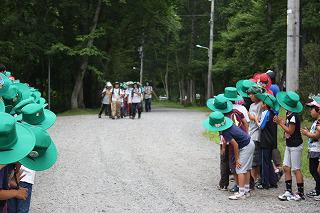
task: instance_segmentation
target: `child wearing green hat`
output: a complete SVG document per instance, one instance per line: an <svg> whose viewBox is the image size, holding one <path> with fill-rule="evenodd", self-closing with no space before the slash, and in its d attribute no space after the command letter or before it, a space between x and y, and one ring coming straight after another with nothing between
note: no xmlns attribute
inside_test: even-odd
<svg viewBox="0 0 320 213"><path fill-rule="evenodd" d="M301 133L309 138L308 143L308 150L309 166L309 170L314 179L316 183L315 189L311 191L306 194L308 197L312 198L317 201L320 201L320 140L319 142L320 136L320 96L318 96L313 98L314 100L306 105L311 108L310 109L310 113L312 118L315 119L309 131L307 128L305 128L301 129Z"/></svg>
<svg viewBox="0 0 320 213"><path fill-rule="evenodd" d="M278 179L275 173L272 161L272 150L277 147L277 125L273 121L274 117L278 114L279 108L279 104L274 96L266 93L261 93L256 95L257 98L262 101L262 107L263 111L260 118L256 117L256 121L261 129L260 146L261 175L261 184L257 185L257 189L262 189L277 188L277 183Z"/></svg>
<svg viewBox="0 0 320 213"><path fill-rule="evenodd" d="M250 136L245 132L235 125L233 123L231 119L226 117L220 112L216 111L211 113L207 119L203 121L203 126L210 131L220 132L226 141L230 141L230 143L233 147L236 161L236 172L238 176L239 186L239 192L235 193L234 195L229 197L229 199L234 200L243 199L250 196L250 190L249 186L250 178L250 172L252 165L252 161L254 149L254 144L250 140Z"/></svg>
<svg viewBox="0 0 320 213"><path fill-rule="evenodd" d="M280 105L287 111L285 120L277 115L274 119L274 122L278 124L284 131L284 133L286 140L286 147L284 155L284 160L283 164L284 166L285 178L286 190L284 194L278 196L279 199L284 201L289 200L293 200L298 201L304 199L304 185L303 176L301 170L301 162L303 147L303 142L300 130L301 128L301 122L298 115L303 109L303 105L301 104L299 95L294 92L291 91L287 92L281 92L277 93L277 99ZM293 195L292 188L292 178L291 171L293 171L295 175L297 184L298 192Z"/></svg>

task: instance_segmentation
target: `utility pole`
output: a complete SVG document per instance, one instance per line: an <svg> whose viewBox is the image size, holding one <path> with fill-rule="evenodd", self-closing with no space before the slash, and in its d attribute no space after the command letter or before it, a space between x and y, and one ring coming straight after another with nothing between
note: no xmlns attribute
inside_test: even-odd
<svg viewBox="0 0 320 213"><path fill-rule="evenodd" d="M300 46L299 48L300 42L300 0L288 0L287 21L287 51L286 74L286 90L288 91L292 90L293 91L297 91L299 88L299 54Z"/></svg>
<svg viewBox="0 0 320 213"><path fill-rule="evenodd" d="M212 66L213 48L213 37L214 19L214 0L211 0L211 5L210 22L210 31L209 48L208 53L209 57L208 68L207 85L207 99L211 98L213 95L212 75Z"/></svg>
<svg viewBox="0 0 320 213"><path fill-rule="evenodd" d="M48 56L48 108L50 111L51 107L51 63L50 56Z"/></svg>

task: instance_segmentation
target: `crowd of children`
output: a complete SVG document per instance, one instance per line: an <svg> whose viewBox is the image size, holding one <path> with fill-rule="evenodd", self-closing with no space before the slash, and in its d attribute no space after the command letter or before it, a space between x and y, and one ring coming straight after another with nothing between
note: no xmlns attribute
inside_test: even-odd
<svg viewBox="0 0 320 213"><path fill-rule="evenodd" d="M276 73L270 70L265 73L257 73L250 79L237 81L236 87L229 87L225 88L224 93L207 100L207 107L213 111L208 118L203 121L203 125L208 131L219 132L220 138L220 170L221 176L218 187L219 190L227 191L229 184L229 175L233 175L236 185L229 190L235 194L229 197L230 200L235 200L247 198L251 196L250 191L255 188L260 189L264 189L277 188L284 171L285 185L284 193L278 196L278 199L284 201L299 201L305 199L304 184L303 175L301 171L302 164L303 142L302 134L309 138L308 143L309 170L315 181L315 189L307 193L306 196L320 202L320 96L314 96L310 102L306 104L310 109L311 116L314 121L310 129L301 126L301 121L299 115L303 110L303 106L297 93L292 91L282 92L276 84L272 84ZM278 147L277 134L278 128L284 132L285 144L286 145L284 154L283 165L281 162L281 156ZM293 192L292 172L297 184L297 191ZM287 111L284 119L279 114L280 107Z"/></svg>
<svg viewBox="0 0 320 213"><path fill-rule="evenodd" d="M56 115L52 111L45 109L47 105L45 99L41 97L41 93L36 89L15 79L6 69L4 65L0 64L0 158L0 213L12 213L16 212L23 213L29 212L32 192L32 187L34 183L36 171L42 171L48 169L53 166L57 159L57 150L55 145L47 131L54 123L56 119Z"/></svg>
<svg viewBox="0 0 320 213"><path fill-rule="evenodd" d="M138 82L129 81L124 83L115 82L113 86L109 81L106 85L101 94L102 99L102 103L100 111L98 116L100 119L104 110L105 116L109 116L109 118L116 119L123 118L128 116L131 119L135 119L137 112L138 114L138 119L142 118L141 117L143 101L145 102L145 112L151 112L151 104L153 89L151 85L147 81L145 86L143 86Z"/></svg>

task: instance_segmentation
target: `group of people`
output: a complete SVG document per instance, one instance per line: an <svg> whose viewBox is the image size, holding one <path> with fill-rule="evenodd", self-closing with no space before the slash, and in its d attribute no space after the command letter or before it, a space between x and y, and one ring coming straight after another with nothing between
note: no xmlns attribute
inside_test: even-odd
<svg viewBox="0 0 320 213"><path fill-rule="evenodd" d="M149 82L146 82L145 86L142 86L140 82L129 81L124 83L115 82L113 86L110 82L107 82L101 94L102 102L100 111L98 116L100 119L102 114L104 110L105 115L113 119L117 119L127 117L127 116L131 119L135 119L137 113L140 120L143 106L143 100L145 103L145 112L151 112L151 104L153 89Z"/></svg>
<svg viewBox="0 0 320 213"><path fill-rule="evenodd" d="M57 149L55 145L47 131L56 121L56 116L52 111L45 109L47 105L45 99L41 97L41 92L25 83L22 83L14 78L4 65L0 64L0 213L24 213L29 212L33 185L35 180L35 172L50 169L55 163L57 159Z"/></svg>
<svg viewBox="0 0 320 213"><path fill-rule="evenodd" d="M270 70L265 73L257 73L250 79L237 81L236 87L226 87L224 93L207 100L207 106L213 111L208 118L203 121L203 125L208 131L219 132L220 140L220 172L221 176L218 187L219 190L227 191L229 184L229 175L233 175L236 185L229 190L234 193L228 199L235 200L247 198L251 196L251 190L255 188L260 189L264 189L277 188L280 179L284 172L285 185L284 193L279 195L277 198L283 201L297 201L304 200L306 196L320 202L320 144L319 140L320 136L320 96L314 96L306 105L310 110L310 115L314 121L310 129L301 126L301 120L299 114L303 109L303 105L298 94L293 91L289 91L285 92L281 91L277 85L273 84L275 77L275 73ZM315 181L315 189L305 194L303 175L301 171L302 164L303 142L302 134L308 138L308 147L309 169ZM282 164L281 157L278 147L277 135L278 127L283 131L286 145ZM292 171L297 184L296 192L293 191ZM285 118L279 115L280 108L283 108L286 112Z"/></svg>

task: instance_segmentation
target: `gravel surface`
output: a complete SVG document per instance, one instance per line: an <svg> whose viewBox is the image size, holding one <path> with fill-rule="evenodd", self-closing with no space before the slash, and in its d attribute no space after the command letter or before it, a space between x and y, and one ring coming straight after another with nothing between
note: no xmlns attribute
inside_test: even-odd
<svg viewBox="0 0 320 213"><path fill-rule="evenodd" d="M58 117L56 124L49 130L59 150L59 159L55 166L47 171L37 173L33 194L31 212L36 213L54 212L58 213L69 212L147 212L231 212L302 212L320 212L320 203L309 200L300 202L282 202L277 200L277 195L283 192L284 184L282 180L279 189L259 191L255 190L252 197L241 201L228 201L229 192L223 192L216 189L219 178L219 146L211 142L201 134L204 130L201 125L201 121L206 117L206 113L193 111L159 108L150 113L142 113L142 119L131 120L127 119L113 120L104 117L100 119L95 115ZM313 187L313 181L307 180L306 185L306 192Z"/></svg>

